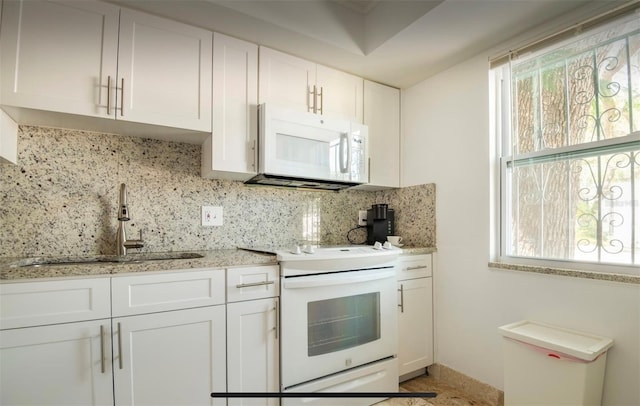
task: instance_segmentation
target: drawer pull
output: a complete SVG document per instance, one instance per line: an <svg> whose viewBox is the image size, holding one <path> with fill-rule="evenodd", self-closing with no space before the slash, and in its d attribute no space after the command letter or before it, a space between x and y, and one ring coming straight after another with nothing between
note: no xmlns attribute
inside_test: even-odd
<svg viewBox="0 0 640 406"><path fill-rule="evenodd" d="M279 302L277 298L275 301L275 339L278 340L279 334Z"/></svg>
<svg viewBox="0 0 640 406"><path fill-rule="evenodd" d="M246 283L236 285L236 288L242 288L259 286L268 285L274 284L274 281L263 281L265 282Z"/></svg>
<svg viewBox="0 0 640 406"><path fill-rule="evenodd" d="M107 115L110 116L111 112L110 108L111 102L111 97L110 99L111 91L111 77L112 76L108 75L107 80Z"/></svg>
<svg viewBox="0 0 640 406"><path fill-rule="evenodd" d="M426 266L415 266L411 267L407 267L406 270L407 271L422 269L428 269L428 267Z"/></svg>
<svg viewBox="0 0 640 406"><path fill-rule="evenodd" d="M101 373L105 373L105 353L104 330L104 326L100 324L100 347L101 367Z"/></svg>
<svg viewBox="0 0 640 406"><path fill-rule="evenodd" d="M400 309L401 313L404 313L404 291L403 284L400 284L400 289L397 290L400 292L400 303L398 306Z"/></svg>
<svg viewBox="0 0 640 406"><path fill-rule="evenodd" d="M125 80L126 79L122 78L121 83L121 104L120 108L121 112L121 117L124 116L124 92Z"/></svg>
<svg viewBox="0 0 640 406"><path fill-rule="evenodd" d="M123 360L122 355L123 357L122 346L121 327L121 323L119 322L117 323L118 331L118 336L117 334L118 343L119 355L118 353L119 363L119 369L123 369Z"/></svg>

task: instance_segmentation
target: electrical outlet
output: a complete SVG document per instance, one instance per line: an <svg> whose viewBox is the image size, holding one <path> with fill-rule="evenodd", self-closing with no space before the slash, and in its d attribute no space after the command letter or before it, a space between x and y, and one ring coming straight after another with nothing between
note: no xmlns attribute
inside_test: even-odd
<svg viewBox="0 0 640 406"><path fill-rule="evenodd" d="M358 226L366 226L367 224L367 211L365 210L360 210L358 213Z"/></svg>
<svg viewBox="0 0 640 406"><path fill-rule="evenodd" d="M223 207L219 206L202 206L202 210L201 214L202 218L202 226L223 226Z"/></svg>

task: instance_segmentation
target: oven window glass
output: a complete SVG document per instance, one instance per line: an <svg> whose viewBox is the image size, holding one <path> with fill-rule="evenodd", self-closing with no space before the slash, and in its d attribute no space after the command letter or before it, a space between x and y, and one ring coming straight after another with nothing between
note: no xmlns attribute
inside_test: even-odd
<svg viewBox="0 0 640 406"><path fill-rule="evenodd" d="M308 325L308 356L316 356L355 347L376 340L380 338L380 292L369 293L311 302L307 305Z"/></svg>

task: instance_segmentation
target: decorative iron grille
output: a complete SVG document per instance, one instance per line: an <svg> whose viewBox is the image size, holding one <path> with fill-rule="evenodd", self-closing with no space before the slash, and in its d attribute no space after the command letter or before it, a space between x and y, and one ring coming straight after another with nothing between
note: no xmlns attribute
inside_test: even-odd
<svg viewBox="0 0 640 406"><path fill-rule="evenodd" d="M640 195L640 22L635 18L580 38L574 42L511 64L511 136L508 143L503 175L506 181L507 229L506 255L512 256L633 265L640 264Z"/></svg>

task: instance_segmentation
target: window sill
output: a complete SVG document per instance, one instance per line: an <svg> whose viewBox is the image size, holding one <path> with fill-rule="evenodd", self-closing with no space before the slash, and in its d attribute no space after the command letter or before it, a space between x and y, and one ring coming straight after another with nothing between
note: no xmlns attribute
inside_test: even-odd
<svg viewBox="0 0 640 406"><path fill-rule="evenodd" d="M519 271L571 277L601 280L625 283L634 284L640 284L640 275L633 275L612 273L587 271L538 266L516 264L500 262L489 262L488 267L493 269Z"/></svg>

